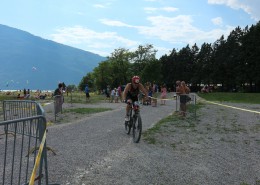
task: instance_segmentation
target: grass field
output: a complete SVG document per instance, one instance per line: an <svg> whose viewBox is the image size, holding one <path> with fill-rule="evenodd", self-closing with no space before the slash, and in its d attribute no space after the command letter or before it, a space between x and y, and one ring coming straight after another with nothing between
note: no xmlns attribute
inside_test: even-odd
<svg viewBox="0 0 260 185"><path fill-rule="evenodd" d="M205 99L209 101L217 101L224 102L241 103L259 104L260 104L260 93L198 93L198 94L200 97Z"/></svg>
<svg viewBox="0 0 260 185"><path fill-rule="evenodd" d="M64 93L64 101L67 103L86 103L86 97L84 92L74 92L68 94ZM19 92L20 93L19 91L13 91L15 92L11 92L8 96L6 92L0 92L0 101L7 100L17 100L17 96ZM90 103L96 103L105 99L105 96L103 95L99 95L94 93L90 93L90 101L87 102ZM53 101L54 100L51 93L46 93L49 95L44 99L46 100L41 100L36 98L36 94L35 93L31 93L30 98L26 100L40 101L39 102L49 101ZM42 94L44 94L43 92ZM22 98L21 100L23 100Z"/></svg>

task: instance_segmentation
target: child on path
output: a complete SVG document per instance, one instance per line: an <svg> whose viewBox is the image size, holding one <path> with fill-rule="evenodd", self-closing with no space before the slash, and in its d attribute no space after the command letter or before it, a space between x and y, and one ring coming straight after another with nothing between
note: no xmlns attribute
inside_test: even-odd
<svg viewBox="0 0 260 185"><path fill-rule="evenodd" d="M165 105L166 104L166 100L165 100L167 96L167 89L165 84L164 84L161 89L161 105Z"/></svg>
<svg viewBox="0 0 260 185"><path fill-rule="evenodd" d="M113 103L115 99L115 88L111 90L111 103Z"/></svg>
<svg viewBox="0 0 260 185"><path fill-rule="evenodd" d="M117 89L115 87L115 103L118 103L119 97L119 93Z"/></svg>

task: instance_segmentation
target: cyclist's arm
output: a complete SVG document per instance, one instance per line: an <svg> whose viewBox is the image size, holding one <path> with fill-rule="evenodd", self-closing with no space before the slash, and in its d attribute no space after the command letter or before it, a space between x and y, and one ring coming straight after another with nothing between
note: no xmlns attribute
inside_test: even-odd
<svg viewBox="0 0 260 185"><path fill-rule="evenodd" d="M125 88L123 92L123 93L122 97L124 101L125 100L127 95L127 93L130 89L130 87L129 83L128 83Z"/></svg>
<svg viewBox="0 0 260 185"><path fill-rule="evenodd" d="M145 98L148 99L148 93L146 88L141 84L139 84L139 88L142 92L143 93L145 94Z"/></svg>

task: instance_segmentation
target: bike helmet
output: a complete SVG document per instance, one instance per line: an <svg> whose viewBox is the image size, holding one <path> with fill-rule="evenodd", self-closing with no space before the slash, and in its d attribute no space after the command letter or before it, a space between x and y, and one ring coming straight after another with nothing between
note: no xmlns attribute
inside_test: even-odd
<svg viewBox="0 0 260 185"><path fill-rule="evenodd" d="M133 76L132 79L132 83L139 84L140 78L139 76Z"/></svg>

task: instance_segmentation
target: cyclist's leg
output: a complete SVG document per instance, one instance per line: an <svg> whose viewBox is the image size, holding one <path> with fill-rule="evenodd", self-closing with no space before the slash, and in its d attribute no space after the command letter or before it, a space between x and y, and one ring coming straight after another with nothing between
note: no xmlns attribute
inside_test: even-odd
<svg viewBox="0 0 260 185"><path fill-rule="evenodd" d="M129 113L131 108L131 105L133 101L132 102L132 97L128 96L127 95L126 100L127 103L126 108L125 121L129 121L129 115L130 117Z"/></svg>

